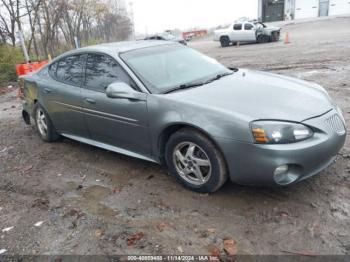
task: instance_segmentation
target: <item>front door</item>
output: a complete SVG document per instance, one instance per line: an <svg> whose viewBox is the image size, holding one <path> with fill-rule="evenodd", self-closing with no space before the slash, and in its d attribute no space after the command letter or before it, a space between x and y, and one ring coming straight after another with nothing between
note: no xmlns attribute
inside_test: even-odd
<svg viewBox="0 0 350 262"><path fill-rule="evenodd" d="M243 33L244 37L244 41L251 42L255 42L257 40L256 37L256 32L254 24L247 22L244 24Z"/></svg>
<svg viewBox="0 0 350 262"><path fill-rule="evenodd" d="M133 81L115 60L114 58L103 54L92 53L88 55L86 65L86 78L83 91L83 105L86 122L92 139L99 142L144 155L149 156L151 152L151 144L149 136L147 106L146 101L136 101L127 99L115 98L108 98L105 91L109 84L119 81L124 82L137 89Z"/></svg>

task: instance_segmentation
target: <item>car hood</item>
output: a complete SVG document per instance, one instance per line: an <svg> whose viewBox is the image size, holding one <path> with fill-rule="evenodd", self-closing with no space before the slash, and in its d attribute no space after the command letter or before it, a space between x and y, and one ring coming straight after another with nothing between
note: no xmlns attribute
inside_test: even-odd
<svg viewBox="0 0 350 262"><path fill-rule="evenodd" d="M279 31L282 29L279 27L267 27L265 28L264 29L264 30L269 31Z"/></svg>
<svg viewBox="0 0 350 262"><path fill-rule="evenodd" d="M206 85L191 89L184 90L168 94L169 98L201 107L212 108L212 109L241 116L250 120L268 119L271 120L283 120L301 122L304 120L321 115L333 108L332 102L324 89L318 85L294 78L263 72L242 69L232 75L225 77Z"/></svg>

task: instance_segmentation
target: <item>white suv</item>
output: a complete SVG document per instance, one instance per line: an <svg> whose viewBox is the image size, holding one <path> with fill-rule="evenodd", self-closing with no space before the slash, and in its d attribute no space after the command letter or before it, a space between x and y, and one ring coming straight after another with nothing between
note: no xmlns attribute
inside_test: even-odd
<svg viewBox="0 0 350 262"><path fill-rule="evenodd" d="M255 21L244 21L242 22L236 22L230 25L228 28L224 29L215 30L214 35L215 33L214 40L216 41L220 41L222 47L226 47L230 45L230 43L243 42L255 42L264 43L272 41L278 41L280 37L280 32L281 28L275 27L268 27L262 23Z"/></svg>

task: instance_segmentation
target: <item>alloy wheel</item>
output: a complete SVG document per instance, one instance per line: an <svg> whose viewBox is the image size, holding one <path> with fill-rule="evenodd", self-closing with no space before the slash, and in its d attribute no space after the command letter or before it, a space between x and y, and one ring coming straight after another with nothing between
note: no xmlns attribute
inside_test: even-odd
<svg viewBox="0 0 350 262"><path fill-rule="evenodd" d="M212 168L210 160L206 153L201 147L194 143L190 142L182 142L176 146L173 152L173 161L177 171L180 176L186 181L191 184L199 186L204 184L210 179L211 175Z"/></svg>
<svg viewBox="0 0 350 262"><path fill-rule="evenodd" d="M37 126L40 133L43 137L46 137L47 135L47 123L45 114L42 109L38 108L37 111L36 116Z"/></svg>

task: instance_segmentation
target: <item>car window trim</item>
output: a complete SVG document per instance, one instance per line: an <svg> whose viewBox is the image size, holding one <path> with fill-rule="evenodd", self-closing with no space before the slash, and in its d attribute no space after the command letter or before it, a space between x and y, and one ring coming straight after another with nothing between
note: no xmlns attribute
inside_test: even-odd
<svg viewBox="0 0 350 262"><path fill-rule="evenodd" d="M87 61L87 59L89 54L93 54L104 55L109 57L120 66L124 73L133 81L137 88L137 89L131 86L135 91L143 93L141 89L130 74L129 74L117 59L116 59L112 56L106 53L97 51L87 51L83 53L87 54L86 55L85 59L84 74L84 81L82 87L84 89L88 89L88 90L97 92L106 94L105 93L105 92L97 90L90 88L86 85L86 73L87 65L86 67Z"/></svg>
<svg viewBox="0 0 350 262"><path fill-rule="evenodd" d="M233 26L233 30L236 31L242 31L243 27L243 23L235 23ZM241 28L239 29L235 29L236 24L237 25L241 25Z"/></svg>
<svg viewBox="0 0 350 262"><path fill-rule="evenodd" d="M69 85L76 87L82 88L82 84L85 80L85 69L86 57L85 53L82 52L80 53L67 54L66 56L61 57L61 58L56 60L52 63L49 66L49 75L56 81L64 84ZM77 84L66 81L64 81L60 80L57 76L57 72L59 64L59 62L71 56L82 56L83 62L82 67L82 71L83 81L78 86ZM50 75L50 69L53 64L54 64L57 63L57 64L56 70L54 75L53 77L51 73Z"/></svg>
<svg viewBox="0 0 350 262"><path fill-rule="evenodd" d="M254 25L252 23L248 22L244 23L244 31L250 31L254 29ZM250 25L251 27L251 29L246 29L246 25Z"/></svg>

